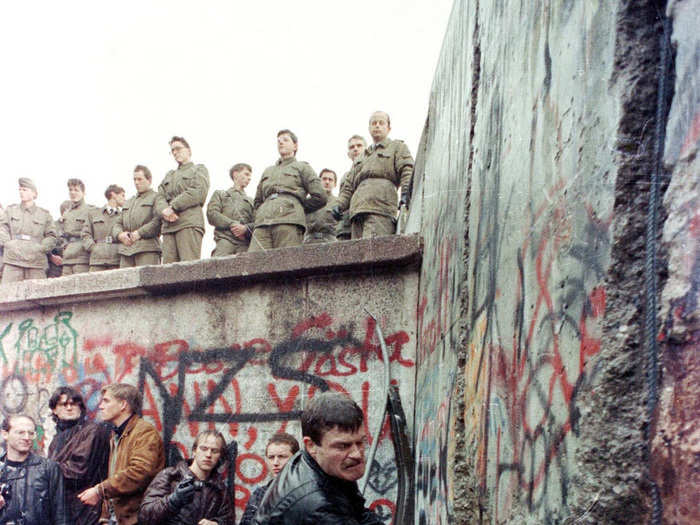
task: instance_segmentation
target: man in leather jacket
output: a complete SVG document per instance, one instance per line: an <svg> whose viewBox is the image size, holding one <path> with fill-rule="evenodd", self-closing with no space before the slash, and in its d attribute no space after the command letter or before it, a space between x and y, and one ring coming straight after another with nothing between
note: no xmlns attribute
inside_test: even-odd
<svg viewBox="0 0 700 525"><path fill-rule="evenodd" d="M225 461L226 443L222 433L212 430L208 430L199 433L193 445L193 458L188 461L182 461L175 466L164 469L155 477L147 489L139 511L139 523L154 525L234 525L234 514L228 492L218 472L219 468Z"/></svg>
<svg viewBox="0 0 700 525"><path fill-rule="evenodd" d="M244 513L239 525L252 525L254 516L268 489L276 477L281 471L292 456L300 450L299 444L295 437L285 432L278 432L271 437L267 444L265 451L265 460L270 471L273 477L268 481L257 487L250 496L245 507Z"/></svg>
<svg viewBox="0 0 700 525"><path fill-rule="evenodd" d="M2 436L7 447L0 457L0 524L14 523L18 525L68 525L69 521L64 504L64 487L62 475L57 463L31 453L36 433L36 425L31 417L24 415L14 415L9 417L2 423Z"/></svg>
<svg viewBox="0 0 700 525"><path fill-rule="evenodd" d="M49 407L53 413L52 417L56 423L57 432L48 449L48 457L58 464L64 476L66 511L74 525L97 525L100 521L101 507L83 504L76 495L106 478L108 468L110 429L107 425L88 420L86 414L86 408L81 394L71 387L63 386L56 389L49 400Z"/></svg>
<svg viewBox="0 0 700 525"><path fill-rule="evenodd" d="M291 458L285 467L275 479L266 494L253 521L257 525L382 525L380 518L364 506L365 501L358 489L356 481L364 475L366 436L361 409L351 398L338 393L323 393L314 397L304 411L301 420L304 449Z"/></svg>

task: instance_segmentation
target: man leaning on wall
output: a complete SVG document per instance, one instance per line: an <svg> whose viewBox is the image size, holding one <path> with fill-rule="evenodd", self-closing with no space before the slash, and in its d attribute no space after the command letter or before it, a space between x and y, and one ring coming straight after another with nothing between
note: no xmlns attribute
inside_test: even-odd
<svg viewBox="0 0 700 525"><path fill-rule="evenodd" d="M165 460L163 442L155 427L140 417L142 398L140 391L134 386L122 383L109 385L101 389L102 397L99 406L99 413L102 420L115 426L111 436L108 477L99 483L79 494L79 498L84 504L97 505L101 499L105 501L102 512L102 519L112 525L135 525L138 521L138 512L145 490L158 472L164 468Z"/></svg>

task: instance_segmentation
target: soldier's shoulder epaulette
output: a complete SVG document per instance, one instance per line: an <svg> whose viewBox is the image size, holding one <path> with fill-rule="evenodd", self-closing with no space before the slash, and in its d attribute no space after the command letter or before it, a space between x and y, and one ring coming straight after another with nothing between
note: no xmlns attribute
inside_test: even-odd
<svg viewBox="0 0 700 525"><path fill-rule="evenodd" d="M38 206L37 205L37 209L40 211L41 211L50 216L50 213L48 209Z"/></svg>
<svg viewBox="0 0 700 525"><path fill-rule="evenodd" d="M302 161L304 160L300 161L297 161L298 163L311 167L310 163L306 161Z"/></svg>
<svg viewBox="0 0 700 525"><path fill-rule="evenodd" d="M16 209L20 207L20 204L10 204L5 208L7 212L8 211L11 209ZM39 208L42 209L44 208Z"/></svg>

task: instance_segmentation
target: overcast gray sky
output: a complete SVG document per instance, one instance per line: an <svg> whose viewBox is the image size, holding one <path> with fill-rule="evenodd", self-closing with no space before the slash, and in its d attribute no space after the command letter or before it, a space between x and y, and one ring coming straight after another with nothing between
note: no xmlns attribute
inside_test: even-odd
<svg viewBox="0 0 700 525"><path fill-rule="evenodd" d="M427 114L430 88L453 0L296 1L264 0L245 2L217 0L185 1L44 1L6 2L0 23L3 82L0 86L0 139L5 165L0 201L4 206L17 201L17 177L32 177L39 187L38 203L57 216L59 203L67 197L66 179L77 176L86 182L88 203L103 205L103 191L109 183L120 184L133 195L132 172L135 163L147 164L154 174L154 188L175 164L169 154L168 139L173 135L185 136L193 149L193 161L208 166L213 190L229 188L228 167L237 162L248 162L254 167L253 180L246 191L252 196L263 169L277 159L275 135L280 128L291 128L299 137L298 159L308 161L317 172L326 166L342 174L349 166L345 148L348 136L358 132L369 140L366 123L371 112L379 108L391 114L392 137L405 140L414 155ZM209 238L202 255L207 257L212 245Z"/></svg>

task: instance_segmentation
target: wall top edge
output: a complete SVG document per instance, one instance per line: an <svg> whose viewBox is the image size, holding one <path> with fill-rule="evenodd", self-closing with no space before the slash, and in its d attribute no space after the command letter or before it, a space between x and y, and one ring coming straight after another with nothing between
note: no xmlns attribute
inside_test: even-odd
<svg viewBox="0 0 700 525"><path fill-rule="evenodd" d="M0 312L42 308L74 303L144 296L173 295L196 291L242 287L263 281L268 282L288 281L293 278L320 276L342 273L368 273L379 269L394 270L418 270L422 259L423 241L421 235L396 235L369 239L310 245L251 253L157 266L149 266L75 275L52 279L26 281L0 286Z"/></svg>

